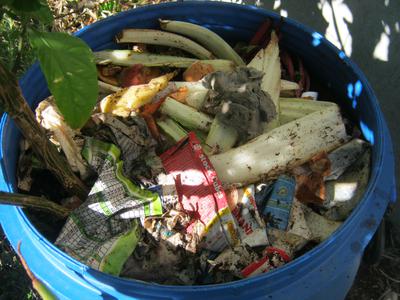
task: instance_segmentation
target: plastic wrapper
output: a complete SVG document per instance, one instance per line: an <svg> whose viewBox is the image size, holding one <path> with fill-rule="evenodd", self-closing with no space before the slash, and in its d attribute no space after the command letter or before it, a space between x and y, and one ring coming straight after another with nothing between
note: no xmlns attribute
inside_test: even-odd
<svg viewBox="0 0 400 300"><path fill-rule="evenodd" d="M261 213L268 226L270 226L282 230L286 230L288 225L291 209L292 203L294 198L294 194L296 183L293 177L285 175L280 175L272 187L271 194L264 199L264 204L260 200Z"/></svg>
<svg viewBox="0 0 400 300"><path fill-rule="evenodd" d="M121 158L124 162L123 169L125 175L132 180L145 178L151 180L155 183L155 178L159 173L163 171L162 164L160 158L156 155L155 150L157 144L151 135L149 130L145 122L142 118L136 116L127 118L121 118L107 114L100 113L92 115L92 123L85 128L85 132L90 134L95 138L116 145L121 151Z"/></svg>
<svg viewBox="0 0 400 300"><path fill-rule="evenodd" d="M196 252L200 247L214 251L221 251L228 246L237 244L239 240L234 219L229 208L225 192L209 160L202 150L201 146L194 133L190 132L186 138L165 152L160 156L162 160L166 172L172 175L174 179L180 205L180 209L190 216L190 223L185 226L182 231L187 236L191 236L191 243L186 245L187 251Z"/></svg>
<svg viewBox="0 0 400 300"><path fill-rule="evenodd" d="M227 192L228 203L233 216L235 219L240 237L242 243L246 244L252 247L260 246L268 244L268 238L266 232L266 227L264 222L260 217L254 196L255 190L254 184L244 188L238 189L235 188L228 191Z"/></svg>
<svg viewBox="0 0 400 300"><path fill-rule="evenodd" d="M120 151L115 145L88 138L83 149L83 155L89 164L97 173L98 177L85 202L72 212L57 239L55 244L73 257L91 266L96 269L118 275L125 261L133 251L140 236L138 232L139 228L136 219L162 214L162 203L159 195L148 190L141 189L123 175L123 163L120 159Z"/></svg>

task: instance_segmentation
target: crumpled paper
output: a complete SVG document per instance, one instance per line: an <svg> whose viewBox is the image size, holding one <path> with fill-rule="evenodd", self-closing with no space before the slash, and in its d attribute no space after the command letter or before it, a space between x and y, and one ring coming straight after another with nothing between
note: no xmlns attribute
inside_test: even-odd
<svg viewBox="0 0 400 300"><path fill-rule="evenodd" d="M138 179L142 181L140 184L149 180L155 183L154 178L163 170L160 158L156 155L155 150L157 143L152 137L144 119L138 116L134 116L127 118L122 118L108 114L99 113L92 115L93 123L91 127L86 129L90 135L97 139L111 143L117 146L121 151L121 158L124 162L123 169L125 176L132 180Z"/></svg>

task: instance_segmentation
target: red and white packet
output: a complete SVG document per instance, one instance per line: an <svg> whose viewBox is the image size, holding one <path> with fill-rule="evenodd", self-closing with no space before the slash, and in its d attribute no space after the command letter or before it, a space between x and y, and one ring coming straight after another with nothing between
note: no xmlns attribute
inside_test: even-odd
<svg viewBox="0 0 400 300"><path fill-rule="evenodd" d="M246 244L252 247L268 245L269 243L266 231L266 226L264 222L260 217L254 196L255 192L255 185L250 185L242 188L234 188L228 191L227 192L228 203L237 226L240 237L242 243Z"/></svg>
<svg viewBox="0 0 400 300"><path fill-rule="evenodd" d="M289 262L291 259L286 253L286 252L280 249L273 247L267 247L265 250L265 256L261 259L257 261L252 263L241 271L241 275L246 278L261 274L269 271Z"/></svg>
<svg viewBox="0 0 400 300"><path fill-rule="evenodd" d="M169 176L171 175L174 179L179 201L186 213L192 216L192 221L184 230L189 234L199 237L199 244L191 251L196 252L199 246L208 250L220 252L228 246L235 246L239 242L236 225L233 217L229 208L225 192L210 161L203 151L199 141L193 132L190 132L186 138L180 141L174 146L160 155L163 165Z"/></svg>

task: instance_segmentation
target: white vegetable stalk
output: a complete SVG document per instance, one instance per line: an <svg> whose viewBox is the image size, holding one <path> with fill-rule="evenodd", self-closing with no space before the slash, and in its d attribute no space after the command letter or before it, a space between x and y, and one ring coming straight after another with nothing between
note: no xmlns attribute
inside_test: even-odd
<svg viewBox="0 0 400 300"><path fill-rule="evenodd" d="M256 182L269 177L273 176L304 163L312 157L322 151L329 152L343 143L348 139L338 106L333 105L281 126L259 136L250 142L242 146L230 150L222 154L211 156L210 159L221 181L226 185L242 185Z"/></svg>
<svg viewBox="0 0 400 300"><path fill-rule="evenodd" d="M97 64L101 65L110 64L110 63L121 66L131 66L137 64L141 64L148 67L166 67L187 68L195 62L199 61L203 63L212 65L215 71L222 71L227 72L231 71L235 68L235 64L232 61L220 59L200 60L191 58L163 55L144 53L138 53L131 50L106 50L102 51L94 52L95 60Z"/></svg>
<svg viewBox="0 0 400 300"><path fill-rule="evenodd" d="M282 79L281 78L280 86L280 90L283 91L297 90L301 87L298 84L298 83Z"/></svg>
<svg viewBox="0 0 400 300"><path fill-rule="evenodd" d="M188 94L186 99L185 100L186 103L197 110L200 110L203 105L204 102L207 98L209 94L209 90L203 86L201 82L173 82L175 83L177 88L186 87L188 90Z"/></svg>
<svg viewBox="0 0 400 300"><path fill-rule="evenodd" d="M234 62L240 66L244 66L245 64L241 58L234 50L230 45L225 42L222 38L215 33L208 29L204 27L190 23L180 21L160 20L160 27L164 30L184 35L198 42L208 49L213 53L219 58L230 60Z"/></svg>
<svg viewBox="0 0 400 300"><path fill-rule="evenodd" d="M176 122L169 118L165 118L164 120L157 120L157 125L161 128L164 133L170 137L173 141L177 142L181 140L183 138L187 136L187 132L178 124Z"/></svg>
<svg viewBox="0 0 400 300"><path fill-rule="evenodd" d="M161 113L165 114L169 116L176 121L186 127L190 129L198 129L204 131L208 131L210 128L212 122L212 118L205 114L200 112L195 109L191 107L181 103L169 97L168 96L162 105L161 105L160 109Z"/></svg>
<svg viewBox="0 0 400 300"><path fill-rule="evenodd" d="M322 101L315 101L307 100L300 98L280 98L279 103L279 108L280 106L279 112L280 116L279 117L280 125L282 125L292 121L303 117L311 113L325 109L327 107L336 106L336 104L332 102Z"/></svg>
<svg viewBox="0 0 400 300"><path fill-rule="evenodd" d="M180 49L192 54L197 57L201 59L213 59L213 54L202 46L191 40L183 36L172 33L157 30L149 29L124 29L116 38L117 43L136 43L158 45L173 47Z"/></svg>
<svg viewBox="0 0 400 300"><path fill-rule="evenodd" d="M112 85L99 80L98 79L98 84L100 89L107 92L117 92L121 90L123 88L116 86Z"/></svg>
<svg viewBox="0 0 400 300"><path fill-rule="evenodd" d="M266 48L260 50L248 65L250 67L252 67L260 71L264 72L264 74L261 85L263 91L267 92L270 96L275 105L276 111L279 111L279 98L281 87L281 65L279 55L279 46L278 44L279 40L274 30L271 34L271 39L269 43ZM266 132L278 126L279 126L279 115L278 113L276 119L270 122L265 129L265 133Z"/></svg>
<svg viewBox="0 0 400 300"><path fill-rule="evenodd" d="M238 138L238 134L235 128L227 126L220 122L219 118L214 118L213 122L206 140L206 144L211 147L212 151L215 151L215 153L221 153L225 152L230 149L234 146Z"/></svg>

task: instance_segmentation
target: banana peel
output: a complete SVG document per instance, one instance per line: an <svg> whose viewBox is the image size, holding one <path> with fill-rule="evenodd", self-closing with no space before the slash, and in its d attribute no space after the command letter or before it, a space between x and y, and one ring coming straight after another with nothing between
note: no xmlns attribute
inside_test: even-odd
<svg viewBox="0 0 400 300"><path fill-rule="evenodd" d="M117 116L126 117L130 116L135 110L144 105L152 101L152 100L160 91L164 90L167 86L169 81L174 77L176 73L172 72L155 78L151 80L148 84L138 85L131 86L127 88L124 88L104 98L100 103L100 111L103 113L110 113Z"/></svg>

